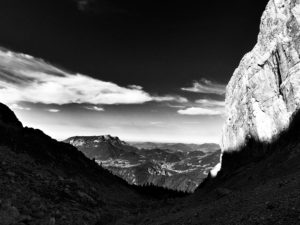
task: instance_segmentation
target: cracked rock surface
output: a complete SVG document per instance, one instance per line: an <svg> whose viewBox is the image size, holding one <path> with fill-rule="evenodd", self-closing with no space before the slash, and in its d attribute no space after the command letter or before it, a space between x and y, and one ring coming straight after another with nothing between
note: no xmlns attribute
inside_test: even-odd
<svg viewBox="0 0 300 225"><path fill-rule="evenodd" d="M300 104L300 66L299 62L300 42L300 0L270 0L262 17L257 43L253 50L244 56L239 66L235 71L226 89L226 116L227 120L223 129L222 146L222 151L231 151L240 147L244 144L247 137L253 137L260 141L264 141L269 142L288 126L291 116L298 108Z"/></svg>

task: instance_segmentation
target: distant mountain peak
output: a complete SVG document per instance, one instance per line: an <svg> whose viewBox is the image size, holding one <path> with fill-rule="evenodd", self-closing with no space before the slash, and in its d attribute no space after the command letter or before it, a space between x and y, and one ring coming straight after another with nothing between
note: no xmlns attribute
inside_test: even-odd
<svg viewBox="0 0 300 225"><path fill-rule="evenodd" d="M83 145L88 142L97 144L98 143L105 143L103 142L114 144L125 145L129 145L125 142L120 140L119 137L115 136L107 135L101 135L97 136L74 136L69 138L64 141L65 142L72 144L73 146L78 147Z"/></svg>

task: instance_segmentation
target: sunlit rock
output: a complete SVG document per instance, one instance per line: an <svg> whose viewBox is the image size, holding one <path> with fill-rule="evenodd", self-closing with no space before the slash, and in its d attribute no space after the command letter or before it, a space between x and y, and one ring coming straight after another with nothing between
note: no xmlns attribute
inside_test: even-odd
<svg viewBox="0 0 300 225"><path fill-rule="evenodd" d="M261 20L260 31L257 43L253 50L244 56L239 66L235 71L226 89L226 122L223 130L222 145L223 152L236 150L244 144L247 137L253 137L261 141L269 142L278 134L288 126L292 113L298 109L300 104L300 66L299 62L300 40L300 0L271 0L268 4Z"/></svg>

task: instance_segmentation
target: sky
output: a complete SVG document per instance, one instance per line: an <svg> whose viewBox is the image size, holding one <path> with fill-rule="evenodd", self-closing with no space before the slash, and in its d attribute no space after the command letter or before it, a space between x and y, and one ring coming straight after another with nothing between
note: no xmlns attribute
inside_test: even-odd
<svg viewBox="0 0 300 225"><path fill-rule="evenodd" d="M128 141L147 141L196 143L219 142L224 118L225 87L243 55L252 49L256 42L261 14L267 4L266 0L197 1L166 1L70 0L1 0L0 5L0 101L10 106L24 125L40 129L54 138L61 140L76 135L97 135L110 134Z"/></svg>

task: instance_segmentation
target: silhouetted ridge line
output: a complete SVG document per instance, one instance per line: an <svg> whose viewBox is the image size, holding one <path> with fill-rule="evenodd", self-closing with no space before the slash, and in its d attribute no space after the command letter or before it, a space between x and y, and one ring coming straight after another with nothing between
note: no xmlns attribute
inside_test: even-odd
<svg viewBox="0 0 300 225"><path fill-rule="evenodd" d="M21 128L23 127L21 122L20 122L12 111L5 105L0 103L0 124L5 126L9 126L17 128Z"/></svg>

